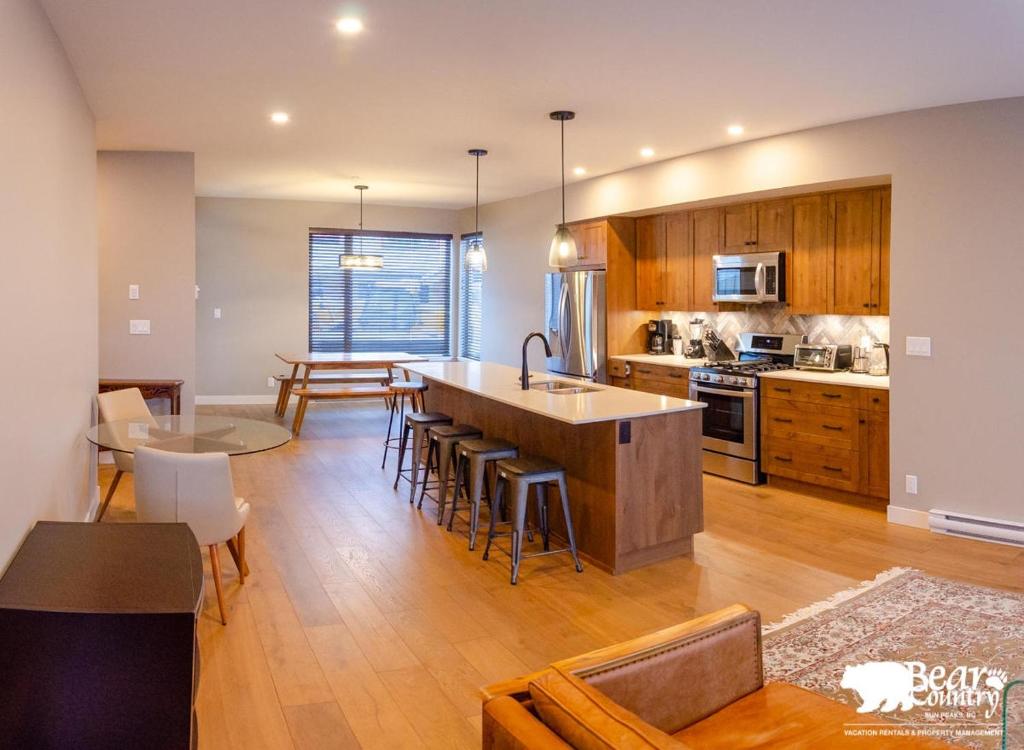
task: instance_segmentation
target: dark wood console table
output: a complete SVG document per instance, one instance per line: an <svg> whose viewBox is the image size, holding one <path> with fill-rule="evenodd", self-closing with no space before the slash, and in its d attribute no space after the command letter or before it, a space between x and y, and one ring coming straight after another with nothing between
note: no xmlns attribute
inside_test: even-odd
<svg viewBox="0 0 1024 750"><path fill-rule="evenodd" d="M0 673L3 677L3 698L0 702L0 746L15 748L146 748L150 750L189 750L196 742L195 692L200 674L196 626L203 599L203 568L199 547L187 524L124 523L118 524L39 522L29 533L0 581Z"/></svg>
<svg viewBox="0 0 1024 750"><path fill-rule="evenodd" d="M144 399L152 399L165 398L170 402L171 415L181 415L180 407L181 391L184 381L179 379L162 380L158 379L99 379L98 393L133 388L139 388Z"/></svg>

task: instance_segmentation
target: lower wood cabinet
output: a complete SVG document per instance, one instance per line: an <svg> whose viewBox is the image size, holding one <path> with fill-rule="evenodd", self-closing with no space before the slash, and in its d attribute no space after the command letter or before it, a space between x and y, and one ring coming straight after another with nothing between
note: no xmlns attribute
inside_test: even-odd
<svg viewBox="0 0 1024 750"><path fill-rule="evenodd" d="M688 399L689 387L689 369L684 367L650 364L646 362L628 362L621 360L609 360L608 372L611 385L662 395Z"/></svg>
<svg viewBox="0 0 1024 750"><path fill-rule="evenodd" d="M761 382L761 438L762 470L768 474L875 497L887 498L889 493L888 392L883 390L764 378Z"/></svg>

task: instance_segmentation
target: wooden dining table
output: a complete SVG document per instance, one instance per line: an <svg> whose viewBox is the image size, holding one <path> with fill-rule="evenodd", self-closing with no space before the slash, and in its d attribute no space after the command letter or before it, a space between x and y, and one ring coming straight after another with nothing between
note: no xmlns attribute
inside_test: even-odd
<svg viewBox="0 0 1024 750"><path fill-rule="evenodd" d="M315 371L335 371L386 370L389 381L393 376L393 370L402 364L428 361L425 357L405 352L302 352L300 353L275 353L276 357L287 364L291 365L291 372L282 383L276 409L277 416L284 416L296 382L300 382L304 388L309 384L309 375ZM304 368L303 375L299 376L300 368Z"/></svg>

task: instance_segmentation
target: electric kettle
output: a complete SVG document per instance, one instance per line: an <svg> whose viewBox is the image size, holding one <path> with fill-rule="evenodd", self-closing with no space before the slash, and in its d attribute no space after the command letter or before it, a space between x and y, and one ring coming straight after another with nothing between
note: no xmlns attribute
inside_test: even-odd
<svg viewBox="0 0 1024 750"><path fill-rule="evenodd" d="M888 375L890 362L889 355L889 344L878 342L874 344L869 357L869 366L868 370L870 375L881 376Z"/></svg>

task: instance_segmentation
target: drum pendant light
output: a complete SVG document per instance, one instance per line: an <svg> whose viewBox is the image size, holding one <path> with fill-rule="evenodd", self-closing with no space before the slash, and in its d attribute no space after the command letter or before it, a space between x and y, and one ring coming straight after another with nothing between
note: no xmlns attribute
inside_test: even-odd
<svg viewBox="0 0 1024 750"><path fill-rule="evenodd" d="M360 234L357 238L358 244L358 251L353 254L343 254L339 256L339 268L347 270L379 270L383 268L383 259L382 255L362 254L363 206L363 192L369 188L365 185L356 185L355 189L359 191L360 201L360 213L359 226Z"/></svg>
<svg viewBox="0 0 1024 750"><path fill-rule="evenodd" d="M575 240L565 221L565 168L564 125L566 121L574 119L575 113L571 111L556 111L549 114L550 119L560 122L561 132L561 185L562 219L551 242L549 253L549 265L556 267L563 267L579 260L578 251Z"/></svg>
<svg viewBox="0 0 1024 750"><path fill-rule="evenodd" d="M470 243L465 255L465 263L468 268L487 271L487 258L482 236L479 229L479 179L480 157L488 154L488 150L476 148L467 152L476 158L476 189L475 212L475 226L474 237L470 239Z"/></svg>

